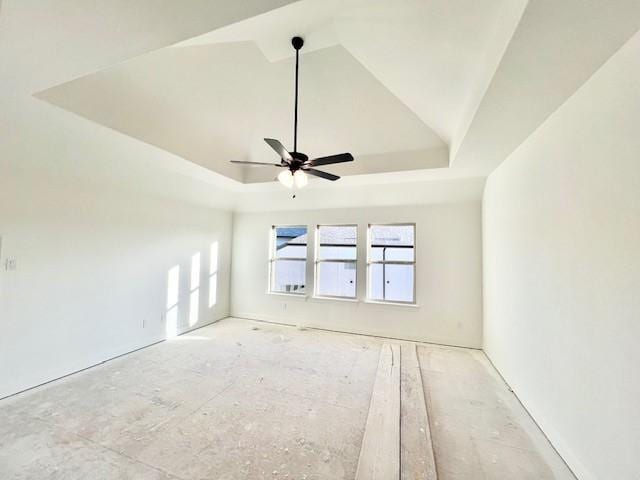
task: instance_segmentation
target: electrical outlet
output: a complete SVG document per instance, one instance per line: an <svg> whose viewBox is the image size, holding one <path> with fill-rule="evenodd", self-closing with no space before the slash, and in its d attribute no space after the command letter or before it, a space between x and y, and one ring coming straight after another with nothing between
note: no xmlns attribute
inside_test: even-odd
<svg viewBox="0 0 640 480"><path fill-rule="evenodd" d="M5 261L5 270L8 271L15 271L17 268L17 263L15 258L7 258Z"/></svg>

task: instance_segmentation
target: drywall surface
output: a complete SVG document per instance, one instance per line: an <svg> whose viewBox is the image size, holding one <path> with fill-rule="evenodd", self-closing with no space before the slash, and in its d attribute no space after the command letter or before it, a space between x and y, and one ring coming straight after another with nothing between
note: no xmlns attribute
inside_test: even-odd
<svg viewBox="0 0 640 480"><path fill-rule="evenodd" d="M484 262L484 347L490 358L580 479L610 479L629 480L638 478L638 453L640 449L640 414L637 407L640 396L640 350L637 343L640 336L640 137L637 130L640 123L640 34L636 35L497 169L488 179L483 202Z"/></svg>
<svg viewBox="0 0 640 480"><path fill-rule="evenodd" d="M72 183L56 183L48 176L45 182L30 176L11 175L0 178L0 236L3 242L0 257L0 398L165 338L168 330L170 334L206 324L229 314L229 269L232 213L118 189L84 189ZM200 252L199 289L191 282L192 256ZM168 292L169 270L179 265L178 292ZM209 306L209 288L215 284L215 303ZM218 261L213 263L215 272L210 271L212 244ZM194 297L200 298L198 308L192 313ZM166 328L172 318L177 318L177 326Z"/></svg>
<svg viewBox="0 0 640 480"><path fill-rule="evenodd" d="M234 213L234 246L232 256L232 312L234 316L345 331L472 347L481 347L482 318L480 204L472 203L385 207L250 213ZM393 223L416 222L416 307L365 303L366 249L367 227L369 223ZM358 301L312 298L314 257L315 227L319 224L358 224L357 287ZM269 236L272 225L307 225L310 239L307 260L307 296L268 294L268 280Z"/></svg>

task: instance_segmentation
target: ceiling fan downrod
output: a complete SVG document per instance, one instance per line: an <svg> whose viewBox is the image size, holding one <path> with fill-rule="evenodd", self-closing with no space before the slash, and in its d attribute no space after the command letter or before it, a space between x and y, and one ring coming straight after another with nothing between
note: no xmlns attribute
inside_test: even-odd
<svg viewBox="0 0 640 480"><path fill-rule="evenodd" d="M301 37L297 36L293 37L291 42L296 52L295 75L295 96L294 119L294 146L293 151L297 153L297 135L298 113L298 102L299 90L298 86L299 82L299 52L304 44L304 41Z"/></svg>

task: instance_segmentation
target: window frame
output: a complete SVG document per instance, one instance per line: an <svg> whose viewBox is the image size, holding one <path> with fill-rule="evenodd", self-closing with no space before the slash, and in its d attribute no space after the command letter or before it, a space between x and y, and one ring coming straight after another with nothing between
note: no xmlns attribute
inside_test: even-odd
<svg viewBox="0 0 640 480"><path fill-rule="evenodd" d="M358 287L359 279L357 263L358 259L358 224L332 224L317 224L315 229L314 256L314 298L342 300L358 300ZM354 265L355 276L354 296L322 295L318 292L319 282L319 268L321 263L346 263ZM320 227L354 227L356 236L354 248L356 253L356 258L352 260L350 259L320 259Z"/></svg>
<svg viewBox="0 0 640 480"><path fill-rule="evenodd" d="M278 295L290 295L300 297L307 296L307 263L309 255L309 229L308 225L298 224L280 224L276 225L272 225L270 230L269 247L269 251L268 286L267 293ZM275 266L278 261L296 261L303 262L305 266L305 280L304 291L279 291L273 289L275 277ZM294 257L277 257L277 228L306 228L307 242L305 246L306 253L304 258Z"/></svg>
<svg viewBox="0 0 640 480"><path fill-rule="evenodd" d="M415 222L402 222L398 223L369 223L367 227L367 243L366 248L367 252L366 259L366 275L367 279L366 294L367 302L374 303L405 305L417 305L416 293L417 289L416 267L417 261L417 228ZM413 288L411 301L405 301L381 299L374 299L371 295L372 284L371 279L371 265L382 264L384 273L384 265L411 265L413 269ZM372 228L377 226L385 227L386 226L409 226L413 228L413 261L387 260L372 260L371 257L372 242L371 233Z"/></svg>

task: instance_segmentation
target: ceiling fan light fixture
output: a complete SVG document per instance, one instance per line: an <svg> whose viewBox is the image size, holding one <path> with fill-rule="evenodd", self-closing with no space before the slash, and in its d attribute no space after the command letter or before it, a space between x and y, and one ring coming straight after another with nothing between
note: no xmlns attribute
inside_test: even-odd
<svg viewBox="0 0 640 480"><path fill-rule="evenodd" d="M295 182L295 186L298 188L301 188L307 185L308 181L308 178L305 172L301 170L296 170L293 174L293 178Z"/></svg>
<svg viewBox="0 0 640 480"><path fill-rule="evenodd" d="M284 186L288 188L293 188L294 182L294 177L291 171L287 169L279 173L277 177L279 182Z"/></svg>

